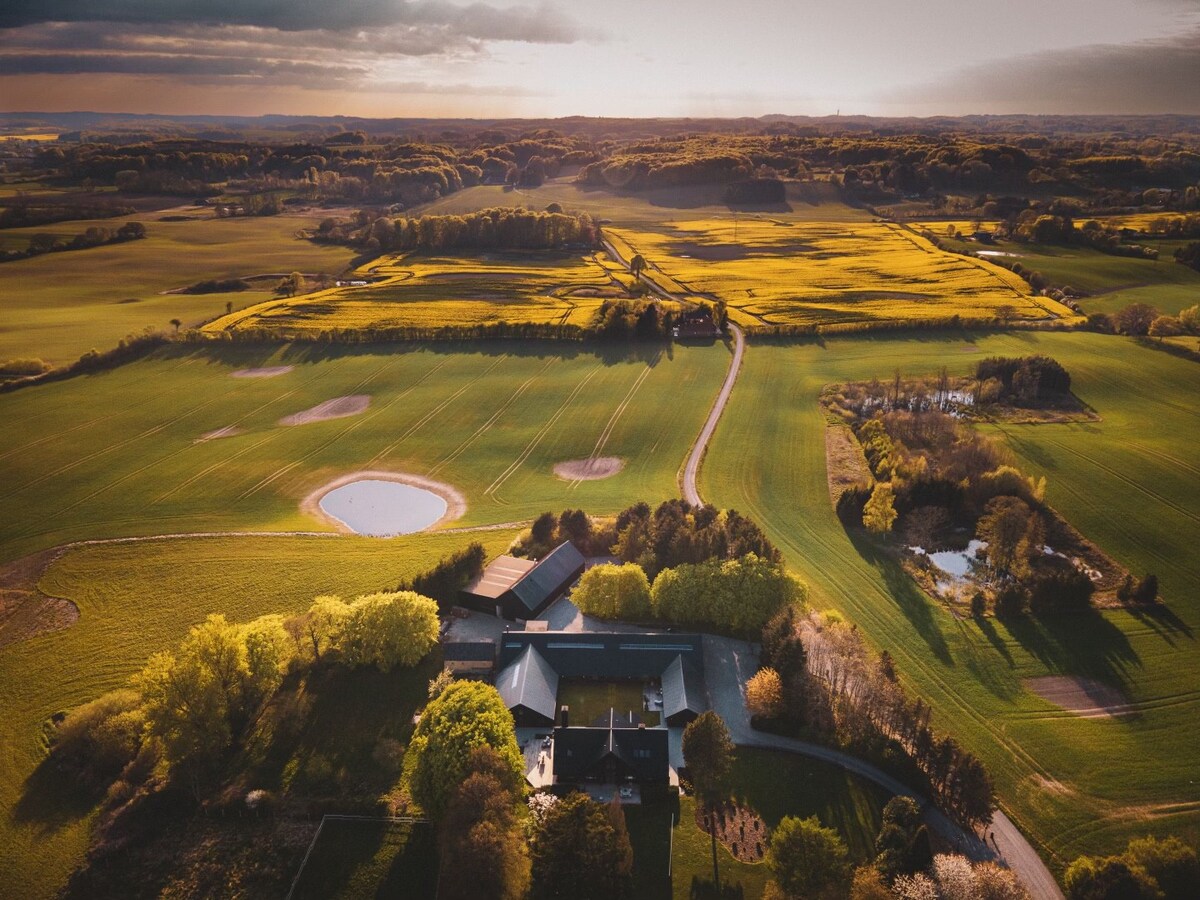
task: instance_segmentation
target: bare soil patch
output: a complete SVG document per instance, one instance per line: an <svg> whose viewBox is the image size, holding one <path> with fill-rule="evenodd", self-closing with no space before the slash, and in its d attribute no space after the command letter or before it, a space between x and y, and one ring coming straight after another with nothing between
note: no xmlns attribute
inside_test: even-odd
<svg viewBox="0 0 1200 900"><path fill-rule="evenodd" d="M237 426L231 425L204 433L193 442L199 443L211 440L235 436L244 432Z"/></svg>
<svg viewBox="0 0 1200 900"><path fill-rule="evenodd" d="M590 298L601 297L614 297L625 298L629 296L628 292L621 288L615 286L602 288L592 287L583 287L570 289L561 296L570 297L586 297Z"/></svg>
<svg viewBox="0 0 1200 900"><path fill-rule="evenodd" d="M828 425L825 430L828 487L831 503L836 507L838 499L846 489L862 483L870 484L873 480L869 467L860 443L848 425Z"/></svg>
<svg viewBox="0 0 1200 900"><path fill-rule="evenodd" d="M351 534L356 533L344 523L326 513L320 506L320 500L329 492L353 482L364 480L376 480L391 481L426 490L439 496L446 501L447 508L442 517L424 530L430 530L460 518L467 510L466 498L451 485L413 474L378 470L364 470L341 475L310 492L301 502L301 511L333 525L340 533Z"/></svg>
<svg viewBox="0 0 1200 900"><path fill-rule="evenodd" d="M366 410L370 402L370 395L349 395L328 400L306 410L281 418L279 424L287 426L300 425L357 415Z"/></svg>
<svg viewBox="0 0 1200 900"><path fill-rule="evenodd" d="M67 628L79 619L79 610L73 602L43 594L36 585L48 565L61 553L60 549L50 549L17 560L0 569L0 649L17 642L42 634Z"/></svg>
<svg viewBox="0 0 1200 900"><path fill-rule="evenodd" d="M553 467L554 474L561 479L570 481L599 480L614 476L624 468L624 460L619 457L589 457L591 458L560 462Z"/></svg>
<svg viewBox="0 0 1200 900"><path fill-rule="evenodd" d="M714 810L717 840L731 851L733 856L741 862L754 863L763 861L769 839L769 831L763 819L752 809L732 803L725 803ZM698 803L695 815L696 825L707 834L709 830L709 814Z"/></svg>
<svg viewBox="0 0 1200 900"><path fill-rule="evenodd" d="M1134 712L1125 695L1119 690L1096 680L1077 676L1045 676L1023 680L1024 686L1047 701L1083 718L1108 718Z"/></svg>
<svg viewBox="0 0 1200 900"><path fill-rule="evenodd" d="M282 366L265 367L241 369L231 373L231 377L240 378L266 378L279 376L292 371L295 366L287 365Z"/></svg>

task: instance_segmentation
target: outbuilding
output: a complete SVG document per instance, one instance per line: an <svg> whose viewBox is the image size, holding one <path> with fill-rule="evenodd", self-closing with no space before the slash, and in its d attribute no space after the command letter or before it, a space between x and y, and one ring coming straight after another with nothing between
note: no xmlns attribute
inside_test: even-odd
<svg viewBox="0 0 1200 900"><path fill-rule="evenodd" d="M493 672L497 652L495 643L491 641L461 641L443 644L443 657L445 669L457 676L468 676L489 677Z"/></svg>
<svg viewBox="0 0 1200 900"><path fill-rule="evenodd" d="M567 540L537 562L509 556L501 556L493 562L461 592L460 603L467 608L513 621L533 619L567 592L586 568L584 558L571 542Z"/></svg>

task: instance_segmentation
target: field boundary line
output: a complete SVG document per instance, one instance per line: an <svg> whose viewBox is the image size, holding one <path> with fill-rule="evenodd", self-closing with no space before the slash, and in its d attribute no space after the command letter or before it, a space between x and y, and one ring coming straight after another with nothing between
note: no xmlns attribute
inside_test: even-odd
<svg viewBox="0 0 1200 900"><path fill-rule="evenodd" d="M312 852L327 821L353 821L386 822L400 824L428 824L428 819L412 817L375 817L352 815L325 814L322 818L303 858L286 896L285 900L291 900L303 874Z"/></svg>

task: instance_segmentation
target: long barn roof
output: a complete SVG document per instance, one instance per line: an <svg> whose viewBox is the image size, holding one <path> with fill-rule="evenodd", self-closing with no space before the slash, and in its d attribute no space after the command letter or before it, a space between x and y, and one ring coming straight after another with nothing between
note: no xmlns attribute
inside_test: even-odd
<svg viewBox="0 0 1200 900"><path fill-rule="evenodd" d="M548 598L564 588L585 565L585 559L569 540L557 547L530 569L511 587L511 591L529 611L538 610Z"/></svg>
<svg viewBox="0 0 1200 900"><path fill-rule="evenodd" d="M531 645L518 658L503 669L496 679L495 684L509 710L520 706L540 714L551 720L555 718L559 675Z"/></svg>
<svg viewBox="0 0 1200 900"><path fill-rule="evenodd" d="M705 712L709 707L703 689L703 680L691 662L681 655L676 657L662 674L661 683L663 698L663 718L670 718L684 711L690 711L697 714Z"/></svg>

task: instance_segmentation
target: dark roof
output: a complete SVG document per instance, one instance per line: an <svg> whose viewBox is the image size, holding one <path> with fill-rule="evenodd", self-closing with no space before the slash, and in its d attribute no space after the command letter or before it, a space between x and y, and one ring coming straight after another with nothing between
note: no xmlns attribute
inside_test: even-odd
<svg viewBox="0 0 1200 900"><path fill-rule="evenodd" d="M496 677L495 684L508 710L520 706L540 714L551 720L555 719L559 675L531 645Z"/></svg>
<svg viewBox="0 0 1200 900"><path fill-rule="evenodd" d="M688 660L698 675L703 674L703 641L701 635L689 633L654 633L644 634L569 632L509 632L502 637L500 657L501 665L507 665L518 658L532 645L561 677L579 677L644 679L660 677L671 663L680 656Z"/></svg>
<svg viewBox="0 0 1200 900"><path fill-rule="evenodd" d="M570 541L566 541L548 554L511 586L511 591L529 611L537 610L548 598L568 585L585 565L585 559Z"/></svg>
<svg viewBox="0 0 1200 900"><path fill-rule="evenodd" d="M619 777L630 776L640 781L666 783L669 779L668 732L664 729L620 727L613 714L607 727L559 727L554 730L554 770L556 778L570 780L591 777L604 778L606 759L615 759Z"/></svg>
<svg viewBox="0 0 1200 900"><path fill-rule="evenodd" d="M681 655L676 657L662 674L661 683L663 698L663 716L668 719L687 710L699 715L709 709L703 688L703 681L693 664Z"/></svg>
<svg viewBox="0 0 1200 900"><path fill-rule="evenodd" d="M443 659L449 661L494 661L496 654L496 644L491 641L478 641L476 642L451 642L443 645Z"/></svg>

